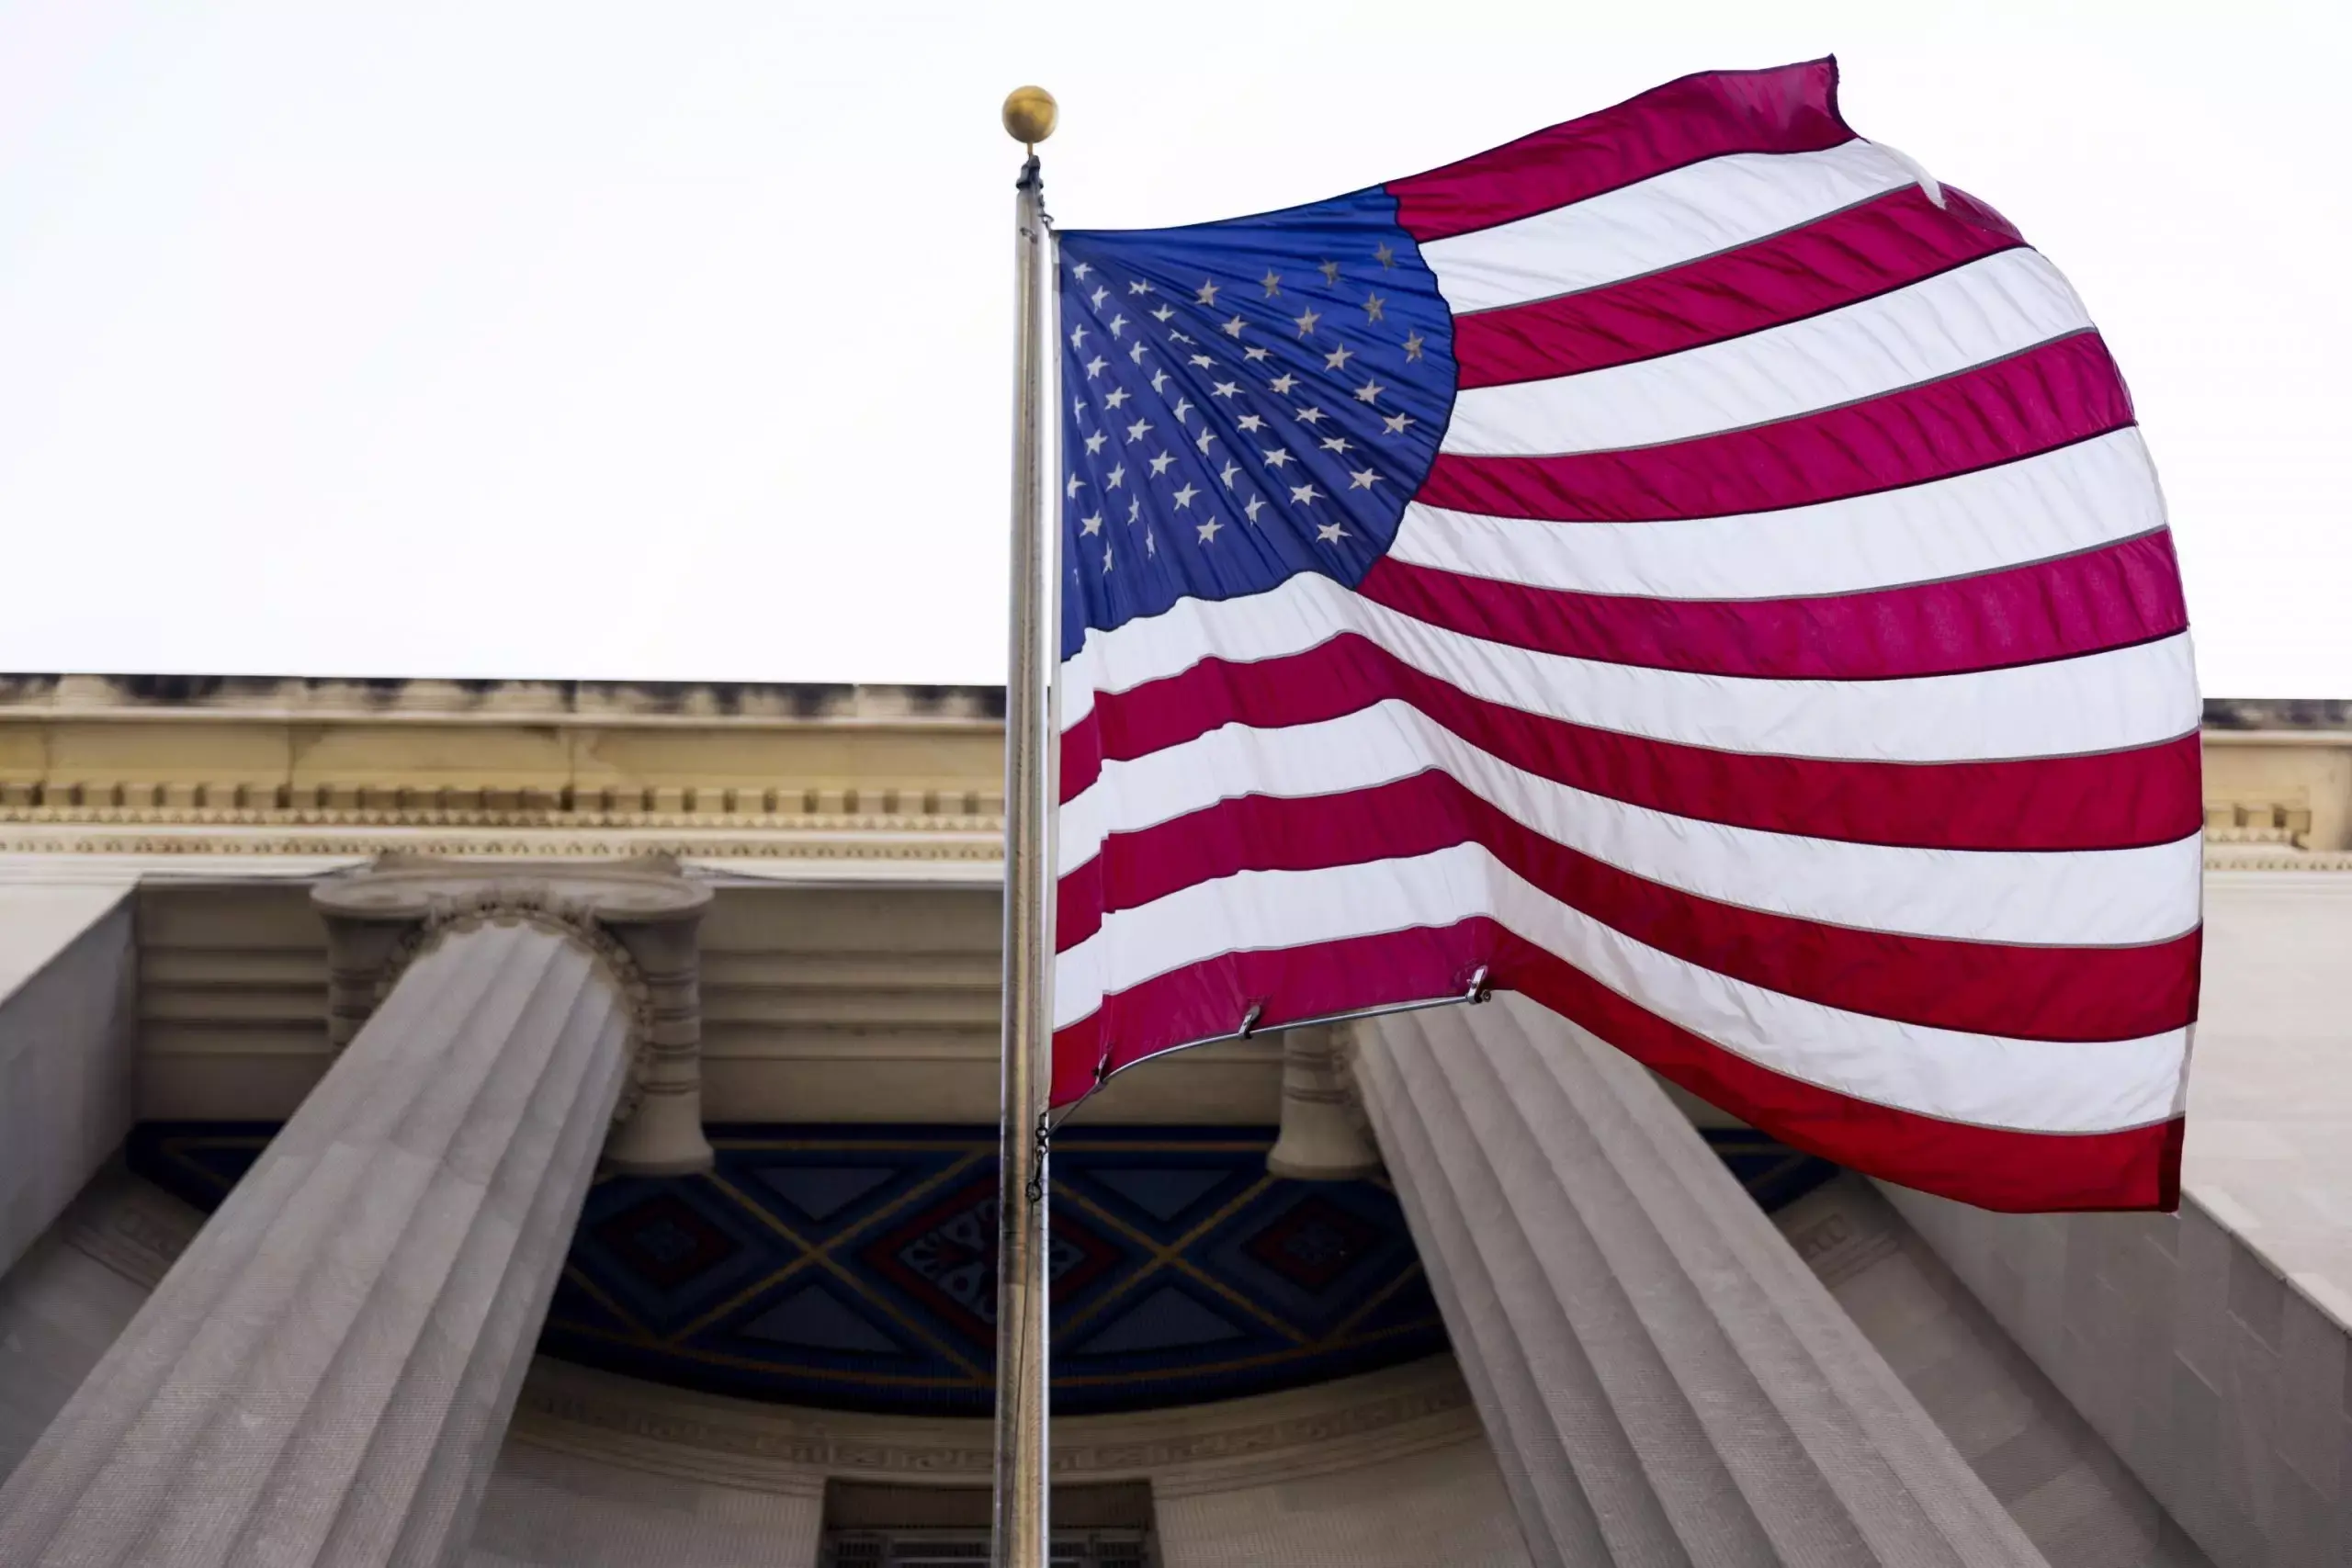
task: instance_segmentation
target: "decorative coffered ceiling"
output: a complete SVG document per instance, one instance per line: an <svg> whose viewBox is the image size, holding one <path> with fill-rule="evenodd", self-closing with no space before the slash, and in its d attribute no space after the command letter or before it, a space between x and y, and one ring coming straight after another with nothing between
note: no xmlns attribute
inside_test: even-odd
<svg viewBox="0 0 2352 1568"><path fill-rule="evenodd" d="M920 1416L985 1416L992 1399L997 1181L995 1129L986 1126L714 1126L718 1168L705 1176L603 1179L591 1190L540 1345L543 1355L698 1391L802 1405ZM1266 1173L1272 1127L1074 1126L1055 1140L1052 1210L1057 1413L1080 1415L1203 1404L1298 1387L1421 1359L1445 1348L1445 1334L1396 1199L1381 1181L1297 1182ZM270 1125L145 1122L128 1150L132 1169L202 1209L218 1203L268 1141ZM1832 1168L1740 1129L1708 1134L1758 1201L1776 1208L1836 1173Z"/></svg>

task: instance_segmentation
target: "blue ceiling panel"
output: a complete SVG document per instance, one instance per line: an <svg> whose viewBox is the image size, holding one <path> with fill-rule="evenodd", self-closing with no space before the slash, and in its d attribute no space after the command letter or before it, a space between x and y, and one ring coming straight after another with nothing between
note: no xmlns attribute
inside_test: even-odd
<svg viewBox="0 0 2352 1568"><path fill-rule="evenodd" d="M718 1164L709 1174L675 1178L599 1177L591 1188L538 1348L550 1356L673 1384L818 1407L976 1416L989 1413L995 1335L996 1134L992 1127L761 1125L710 1127ZM1066 1130L1054 1142L1051 1243L1057 1413L1070 1414L1167 1406L1271 1392L1419 1359L1444 1348L1445 1333L1395 1196L1381 1180L1302 1184L1266 1174L1272 1128L1093 1127ZM207 1210L220 1201L277 1130L263 1123L141 1123L126 1150L134 1170ZM1835 1170L1749 1133L1709 1134L1728 1165L1769 1208L1789 1201Z"/></svg>

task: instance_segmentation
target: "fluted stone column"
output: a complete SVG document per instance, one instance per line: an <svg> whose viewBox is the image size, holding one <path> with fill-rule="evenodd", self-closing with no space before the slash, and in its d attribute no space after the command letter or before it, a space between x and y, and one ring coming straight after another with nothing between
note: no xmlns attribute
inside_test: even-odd
<svg viewBox="0 0 2352 1568"><path fill-rule="evenodd" d="M1337 1057L1342 1032L1339 1025L1315 1025L1291 1029L1284 1032L1279 1134L1266 1159L1271 1175L1300 1180L1340 1180L1363 1178L1380 1169L1380 1159L1352 1114Z"/></svg>
<svg viewBox="0 0 2352 1568"><path fill-rule="evenodd" d="M462 1561L471 1524L649 1015L645 985L615 932L651 926L690 938L708 892L639 867L605 885L591 874L533 888L502 880L498 896L437 889L423 919L371 922L395 928L380 956L397 977L319 1085L209 1222L0 1493L0 1562L14 1568L433 1568ZM412 907L424 879L412 868L329 886L319 901L336 915Z"/></svg>
<svg viewBox="0 0 2352 1568"><path fill-rule="evenodd" d="M1526 999L1510 995L1483 1005L1396 1016L1358 1025L1352 1068L1536 1563L1577 1568L1590 1564L2015 1567L2044 1560L1660 1089L1631 1061Z"/></svg>

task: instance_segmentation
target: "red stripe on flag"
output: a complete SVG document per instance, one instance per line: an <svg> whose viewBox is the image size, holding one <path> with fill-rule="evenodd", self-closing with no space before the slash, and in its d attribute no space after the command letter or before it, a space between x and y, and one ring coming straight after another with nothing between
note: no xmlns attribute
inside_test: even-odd
<svg viewBox="0 0 2352 1568"><path fill-rule="evenodd" d="M2177 1119L2110 1134L2052 1134L1973 1126L1871 1103L1782 1076L1667 1021L1486 919L1445 928L1421 929L1295 948L1228 954L1156 977L1105 999L1102 1009L1055 1034L1051 1098L1056 1106L1073 1103L1094 1087L1099 1071L1115 1070L1192 1042L1230 1034L1256 1003L1261 1027L1461 992L1482 965L1497 988L1516 990L1583 1027L1693 1093L1787 1144L1873 1176L1996 1211L2022 1212L2172 1208L2177 1204L2181 1124Z"/></svg>
<svg viewBox="0 0 2352 1568"><path fill-rule="evenodd" d="M1096 783L1102 762L1144 756L1230 723L1267 728L1330 720L1385 700L1404 700L1469 743L1522 770L1595 794L1689 818L1821 839L1915 847L2020 851L2128 848L2170 842L2199 830L2203 821L2199 735L2192 733L2148 747L2096 755L1938 763L1823 760L1723 751L1599 729L1487 702L1416 669L1363 637L1345 634L1299 655L1249 663L1205 660L1174 676L1096 698L1092 712L1063 735L1061 788L1066 802Z"/></svg>
<svg viewBox="0 0 2352 1568"><path fill-rule="evenodd" d="M1837 66L1826 59L1766 70L1697 73L1651 90L1617 106L1531 134L1510 143L1385 186L1397 203L1396 222L1420 242L1481 230L1595 196L1706 159L1742 152L1782 153L1818 151L1855 140L1836 108Z"/></svg>
<svg viewBox="0 0 2352 1568"><path fill-rule="evenodd" d="M2005 219L1961 193L1946 188L1947 208L1939 209L1915 185L1768 239L1618 284L1455 318L1453 349L1463 389L1544 379L1645 360L1799 321L1897 289L2024 243Z"/></svg>
<svg viewBox="0 0 2352 1568"><path fill-rule="evenodd" d="M1365 597L1417 619L1485 639L1559 655L1665 670L1791 680L1864 680L1931 676L2013 667L2103 651L2178 633L2188 622L2168 530L2055 558L1965 578L1837 595L1769 600L1673 600L1549 590L1381 558L1359 587Z"/></svg>
<svg viewBox="0 0 2352 1568"><path fill-rule="evenodd" d="M1558 843L1505 813L1446 773L1432 772L1362 791L1305 798L1238 797L1142 830L1108 836L1099 854L1060 879L1057 942L1065 952L1096 932L1105 913L1141 907L1186 887L1244 871L1308 871L1416 856L1469 841L1481 845L1535 888L1645 944L1719 974L1849 1012L1961 1032L2044 1041L2134 1040L2184 1026L2195 1019L2200 934L2127 948L2033 946L1959 941L1842 927L1721 902L1648 880Z"/></svg>
<svg viewBox="0 0 2352 1568"><path fill-rule="evenodd" d="M1859 402L1755 427L1635 449L1553 456L1507 457L1438 456L1415 499L1430 505L1499 516L1565 521L1645 522L1731 515L1806 505L1935 480L2043 452L2130 425L2133 419L2130 397L2103 342L2086 331L1956 375Z"/></svg>

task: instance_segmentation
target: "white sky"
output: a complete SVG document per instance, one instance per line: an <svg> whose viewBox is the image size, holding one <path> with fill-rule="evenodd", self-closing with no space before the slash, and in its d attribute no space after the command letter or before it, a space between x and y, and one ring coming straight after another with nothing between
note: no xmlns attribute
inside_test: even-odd
<svg viewBox="0 0 2352 1568"><path fill-rule="evenodd" d="M2073 277L2130 378L2173 508L2209 694L2352 696L2352 513L2343 475L2352 409L2352 172L2345 154L2341 4L1754 4L1091 0L1083 5L312 1L278 5L0 3L0 670L956 682L1001 680L1010 368L1010 186L1020 154L995 122L1003 93L1034 79L1061 98L1062 130L1045 150L1050 208L1069 227L1182 223L1321 197L1458 157L1693 70L1839 55L1848 119L2001 209Z"/></svg>

